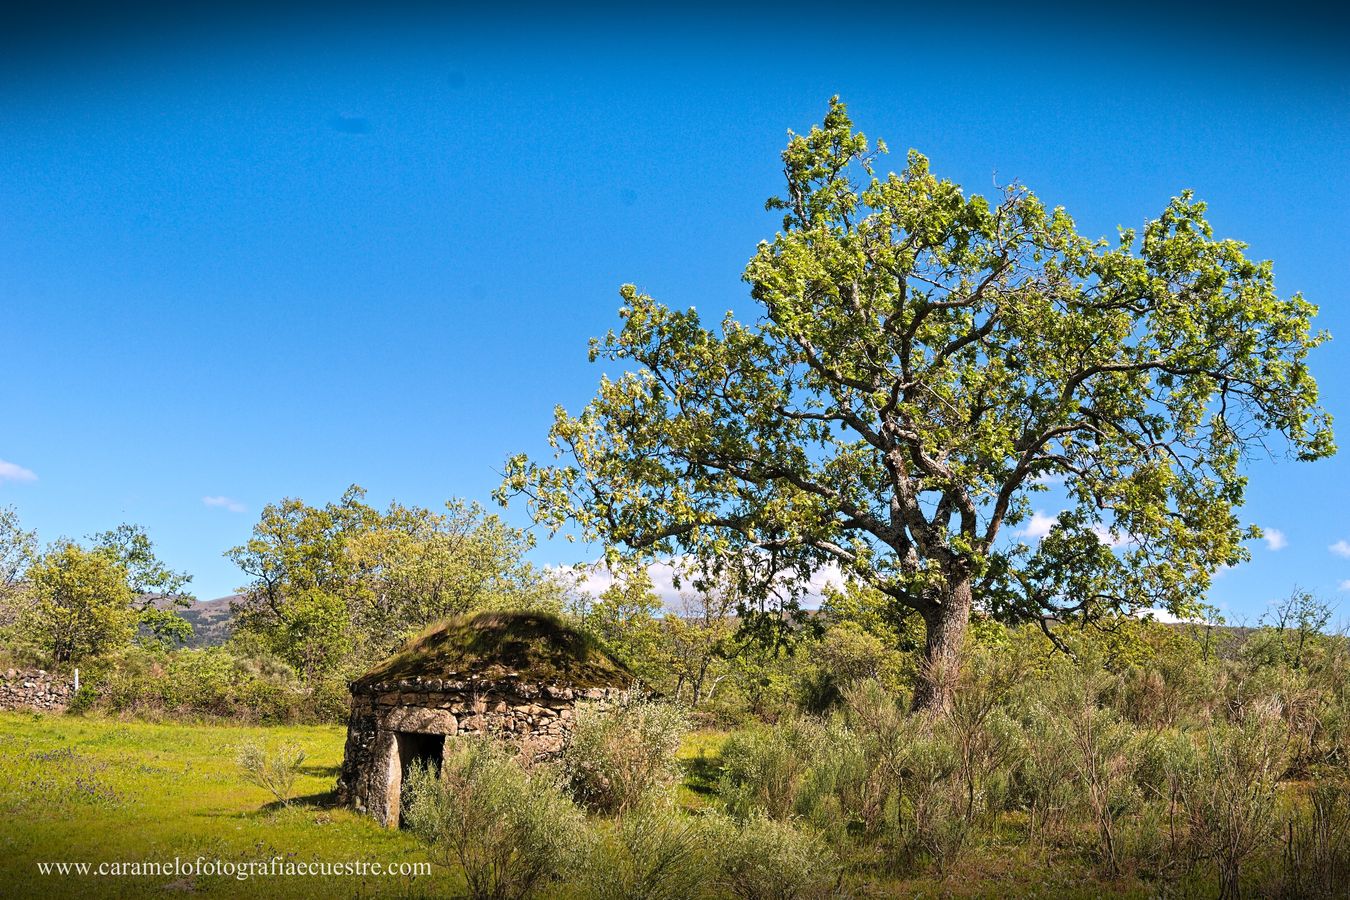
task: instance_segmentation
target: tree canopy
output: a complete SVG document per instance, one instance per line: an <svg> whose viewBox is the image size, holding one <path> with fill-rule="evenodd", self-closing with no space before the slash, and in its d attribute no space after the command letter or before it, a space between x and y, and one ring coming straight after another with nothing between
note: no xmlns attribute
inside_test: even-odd
<svg viewBox="0 0 1350 900"><path fill-rule="evenodd" d="M26 614L31 618L29 632L57 664L79 662L127 644L135 633L139 615L133 607L134 596L128 585L126 568L107 553L83 548L72 542L58 542L30 566L27 575L33 601Z"/></svg>
<svg viewBox="0 0 1350 900"><path fill-rule="evenodd" d="M317 507L291 497L265 507L250 539L225 554L254 580L241 589L236 627L309 676L370 665L434 621L453 615L490 608L559 608L565 587L523 560L531 538L475 505L451 500L442 512L392 502L384 511L365 503L365 490L353 484L337 502Z"/></svg>
<svg viewBox="0 0 1350 900"><path fill-rule="evenodd" d="M800 583L826 564L920 615L927 625L928 667L915 704L943 706L973 604L1007 620L1043 623L1156 605L1182 615L1203 597L1214 569L1246 559L1244 541L1260 534L1238 520L1245 489L1244 458L1277 449L1305 461L1335 452L1329 418L1320 408L1307 354L1327 338L1310 327L1317 309L1300 295L1278 295L1271 263L1248 260L1239 241L1215 238L1202 203L1184 191L1138 231L1123 228L1115 241L1084 238L1063 208L1050 209L1021 184L1011 184L990 200L932 174L927 158L911 150L902 172L879 175L874 167L885 144L870 145L835 97L822 125L790 138L782 157L787 192L767 205L783 212L782 230L759 246L744 273L759 316L744 323L730 313L710 327L695 309L673 310L629 285L623 287L622 329L592 343L591 356L622 368L577 416L559 408L549 436L561 464L511 458L498 498L524 494L537 521L646 556L685 556L767 590L783 572ZM1038 542L1020 532L1037 490L1061 492L1067 508Z"/></svg>

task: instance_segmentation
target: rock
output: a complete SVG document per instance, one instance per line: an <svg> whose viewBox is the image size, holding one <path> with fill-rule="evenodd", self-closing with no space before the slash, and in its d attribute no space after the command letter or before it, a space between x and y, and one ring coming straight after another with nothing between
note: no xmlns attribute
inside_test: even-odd
<svg viewBox="0 0 1350 900"><path fill-rule="evenodd" d="M455 716L446 710L422 707L398 707L385 714L382 725L385 730L399 732L454 735L460 730Z"/></svg>

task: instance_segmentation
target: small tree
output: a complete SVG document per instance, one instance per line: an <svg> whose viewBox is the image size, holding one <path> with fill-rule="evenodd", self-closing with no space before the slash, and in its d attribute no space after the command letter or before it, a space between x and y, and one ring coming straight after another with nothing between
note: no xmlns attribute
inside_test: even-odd
<svg viewBox="0 0 1350 900"><path fill-rule="evenodd" d="M0 629L14 625L24 605L21 596L25 586L24 582L27 569L37 555L37 539L36 532L23 530L16 510L12 507L0 507Z"/></svg>
<svg viewBox="0 0 1350 900"><path fill-rule="evenodd" d="M123 524L114 529L93 535L89 538L93 549L110 555L127 572L127 583L132 595L132 605L138 616L140 626L147 631L153 641L171 645L184 642L192 636L192 626L175 611L191 605L195 597L185 589L193 578L188 573L172 571L158 558L146 529L140 525ZM169 608L160 608L165 602Z"/></svg>
<svg viewBox="0 0 1350 900"><path fill-rule="evenodd" d="M57 664L77 662L126 645L134 635L138 617L133 605L134 595L128 586L126 569L106 553L84 549L70 541L55 545L30 567L27 574L32 602L26 613L26 629Z"/></svg>
<svg viewBox="0 0 1350 900"><path fill-rule="evenodd" d="M736 649L732 640L735 628L731 617L736 604L734 593L724 587L713 587L707 590L682 593L677 614L664 617L662 624L665 639L670 649L671 668L677 679L674 696L681 698L686 687L690 693L690 705L697 707L701 702L711 699L719 683L729 674L724 670L720 674L712 675L718 662L734 655Z"/></svg>
<svg viewBox="0 0 1350 900"><path fill-rule="evenodd" d="M1263 623L1274 629L1283 657L1283 662L1296 670L1302 668L1309 642L1325 631L1331 620L1333 612L1332 606L1307 591L1296 588L1288 597L1276 603L1263 619Z"/></svg>
<svg viewBox="0 0 1350 900"><path fill-rule="evenodd" d="M646 683L651 683L668 669L664 664L660 616L662 612L662 605L645 568L620 568L613 583L603 591L589 607L584 618L584 625L599 637L619 660L640 676Z"/></svg>
<svg viewBox="0 0 1350 900"><path fill-rule="evenodd" d="M977 602L1007 620L1044 623L1149 605L1184 613L1203 595L1215 568L1248 558L1242 540L1260 535L1236 518L1246 490L1239 462L1279 437L1297 459L1314 460L1334 453L1332 434L1305 359L1326 337L1310 329L1316 308L1299 295L1278 296L1270 263L1249 260L1237 240L1215 240L1203 204L1184 191L1141 231L1122 230L1118 243L1082 237L1070 217L1014 183L992 201L932 175L926 158L912 151L902 172L881 176L874 169L878 155L835 97L821 126L791 137L782 156L787 191L767 204L784 212L782 231L760 244L744 275L759 310L749 324L729 314L710 328L695 309L673 310L628 285L621 288L623 328L592 344L591 354L622 370L578 416L558 408L549 439L564 463L542 466L521 455L508 461L499 501L523 493L536 521L649 556L685 556L715 573L733 570L747 591L747 606L832 564L924 619L926 656L914 703L921 708L948 706L971 612ZM1061 482L1068 506L1040 542L1021 541L1015 531L1049 478Z"/></svg>

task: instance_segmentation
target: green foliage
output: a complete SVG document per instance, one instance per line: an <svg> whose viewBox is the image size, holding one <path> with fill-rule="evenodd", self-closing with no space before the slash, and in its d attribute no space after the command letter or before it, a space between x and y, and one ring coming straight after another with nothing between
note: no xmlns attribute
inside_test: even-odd
<svg viewBox="0 0 1350 900"><path fill-rule="evenodd" d="M459 748L448 747L441 774L425 767L414 768L402 789L408 796L403 820L427 846L433 861L444 867L463 867L469 896L475 900L517 900L540 892L551 883L572 872L585 854L585 835L582 816L543 769L527 773L504 749L490 742L476 741Z"/></svg>
<svg viewBox="0 0 1350 900"><path fill-rule="evenodd" d="M1278 779L1285 769L1289 733L1282 727L1278 708L1269 701L1247 709L1238 725L1213 727L1201 739L1198 764L1183 791L1190 824L1190 838L1196 858L1212 860L1219 872L1220 898L1234 898L1240 895L1240 872L1243 861L1274 836L1279 820L1276 814Z"/></svg>
<svg viewBox="0 0 1350 900"><path fill-rule="evenodd" d="M1100 857L1108 872L1113 874L1119 871L1117 820L1139 800L1133 777L1139 754L1135 729L1112 709L1102 704L1104 680L1090 673L1075 672L1046 698L1046 711L1067 738L1066 744L1074 766L1071 777L1096 829Z"/></svg>
<svg viewBox="0 0 1350 900"><path fill-rule="evenodd" d="M25 587L24 576L29 566L37 555L37 532L23 530L16 509L8 507L0 507L0 634L14 625L23 607L21 593Z"/></svg>
<svg viewBox="0 0 1350 900"><path fill-rule="evenodd" d="M590 606L585 615L584 625L604 642L624 665L638 674L646 684L655 683L667 668L659 616L663 609L646 569L621 571L617 578Z"/></svg>
<svg viewBox="0 0 1350 900"><path fill-rule="evenodd" d="M1286 598L1274 604L1262 618L1263 627L1243 651L1257 664L1284 665L1296 670L1301 668L1316 644L1321 642L1333 615L1332 606L1308 592L1296 589Z"/></svg>
<svg viewBox="0 0 1350 900"><path fill-rule="evenodd" d="M603 710L583 706L577 710L573 729L562 756L564 777L571 793L579 802L596 811L622 813L674 785L680 774L676 753L689 726L686 711L674 704L634 697Z"/></svg>
<svg viewBox="0 0 1350 900"><path fill-rule="evenodd" d="M720 791L730 813L742 822L759 815L783 821L798 813L804 785L822 754L828 749L823 726L808 719L791 719L770 727L762 727L733 735L722 747L721 756L723 773Z"/></svg>
<svg viewBox="0 0 1350 900"><path fill-rule="evenodd" d="M806 900L838 896L840 866L834 853L828 845L809 829L800 828L793 823L755 815L741 827L724 821L717 842L722 873L721 886L729 896L746 900Z"/></svg>
<svg viewBox="0 0 1350 900"><path fill-rule="evenodd" d="M146 719L231 720L250 723L345 722L350 710L347 684L335 678L305 685L287 663L274 657L248 655L241 646L165 652L161 649L131 647L96 662L83 671L82 688L71 707L73 711L132 715Z"/></svg>
<svg viewBox="0 0 1350 900"><path fill-rule="evenodd" d="M1307 811L1299 810L1288 818L1279 882L1269 894L1289 898L1328 898L1343 896L1346 886L1346 876L1350 871L1350 786L1340 777L1315 785L1311 790Z"/></svg>
<svg viewBox="0 0 1350 900"><path fill-rule="evenodd" d="M804 678L802 702L806 709L815 713L822 713L841 702L844 690L854 683L864 680L880 680L893 690L900 690L914 674L913 658L890 647L880 638L851 623L830 626L811 650L810 658L814 670Z"/></svg>
<svg viewBox="0 0 1350 900"><path fill-rule="evenodd" d="M91 536L88 548L63 538L39 555L36 532L22 530L14 508L0 508L0 635L12 655L57 663L81 662L124 646L139 629L148 642L169 645L180 643L191 636L191 626L171 608L189 604L193 598L182 590L192 577L170 570L156 557L153 545L144 527L128 524Z"/></svg>
<svg viewBox="0 0 1350 900"><path fill-rule="evenodd" d="M28 568L26 577L33 604L24 611L25 629L56 664L81 662L127 644L135 633L137 618L125 568L105 553L86 550L73 543L56 544Z"/></svg>
<svg viewBox="0 0 1350 900"><path fill-rule="evenodd" d="M705 820L683 814L667 802L658 800L645 803L623 815L611 830L594 843L592 857L580 879L583 895L591 900L675 900L711 896L718 872L713 829L708 828Z"/></svg>
<svg viewBox="0 0 1350 900"><path fill-rule="evenodd" d="M768 206L784 211L783 230L760 244L744 275L760 310L751 325L728 315L709 326L695 309L673 310L626 284L621 329L592 344L591 355L622 369L578 415L558 408L549 438L562 463L544 466L519 455L509 460L498 499L524 494L535 521L646 556L679 556L700 562L707 578L730 571L745 589L746 612L773 601L828 563L923 617L934 640L916 703L942 707L949 698L937 670L953 667L976 595L990 612L1011 621L1081 618L1146 606L1193 612L1216 568L1248 558L1243 541L1260 535L1236 518L1247 486L1238 463L1276 438L1301 460L1327 457L1335 446L1306 358L1327 336L1311 330L1316 308L1299 295L1278 296L1271 263L1249 260L1241 242L1215 238L1202 203L1184 191L1139 232L1123 229L1118 242L1085 238L1069 216L1015 183L991 200L932 175L926 158L911 150L900 173L877 174L878 153L835 98L821 126L791 137L782 154L787 192ZM1061 479L1071 505L1034 547L1013 533L1048 477Z"/></svg>
<svg viewBox="0 0 1350 900"><path fill-rule="evenodd" d="M268 747L258 742L247 742L238 749L236 757L240 771L247 782L267 790L284 806L289 806L294 793L294 787L306 758L305 750L291 743Z"/></svg>
<svg viewBox="0 0 1350 900"><path fill-rule="evenodd" d="M225 554L252 578L237 609L237 627L311 677L336 673L354 674L380 659L428 625L445 617L486 609L561 609L566 586L538 571L523 559L531 538L475 505L451 500L443 513L394 503L382 511L364 503L365 490L352 485L338 502L315 508L291 497L265 508L250 540Z"/></svg>
<svg viewBox="0 0 1350 900"><path fill-rule="evenodd" d="M174 612L174 608L186 608L196 599L185 589L192 579L190 574L170 570L155 554L153 544L145 528L139 525L123 524L112 530L99 533L90 537L92 548L111 556L127 572L127 584L133 595L132 604L138 614L140 627L146 632L150 640L170 646L184 642L192 636L192 625ZM158 598L170 603L170 609L160 609L155 603Z"/></svg>
<svg viewBox="0 0 1350 900"><path fill-rule="evenodd" d="M669 668L676 681L671 690L677 700L683 699L687 691L690 705L696 709L712 700L723 682L733 675L733 660L747 649L746 643L735 639L737 629L730 616L738 604L733 584L707 587L692 594L682 594L680 606L674 615L668 615L661 621L662 637L668 647Z"/></svg>

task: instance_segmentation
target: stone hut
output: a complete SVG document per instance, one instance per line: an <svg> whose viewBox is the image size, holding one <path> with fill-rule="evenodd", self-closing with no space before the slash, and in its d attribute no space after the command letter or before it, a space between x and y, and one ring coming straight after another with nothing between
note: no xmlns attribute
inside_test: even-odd
<svg viewBox="0 0 1350 900"><path fill-rule="evenodd" d="M549 614L486 612L447 620L433 626L351 684L352 708L338 788L339 799L391 827L399 825L401 786L410 766L420 762L439 767L448 740L461 735L486 735L515 744L536 757L556 755L563 746L579 704L608 704L631 686L633 675L604 651L596 641Z"/></svg>

